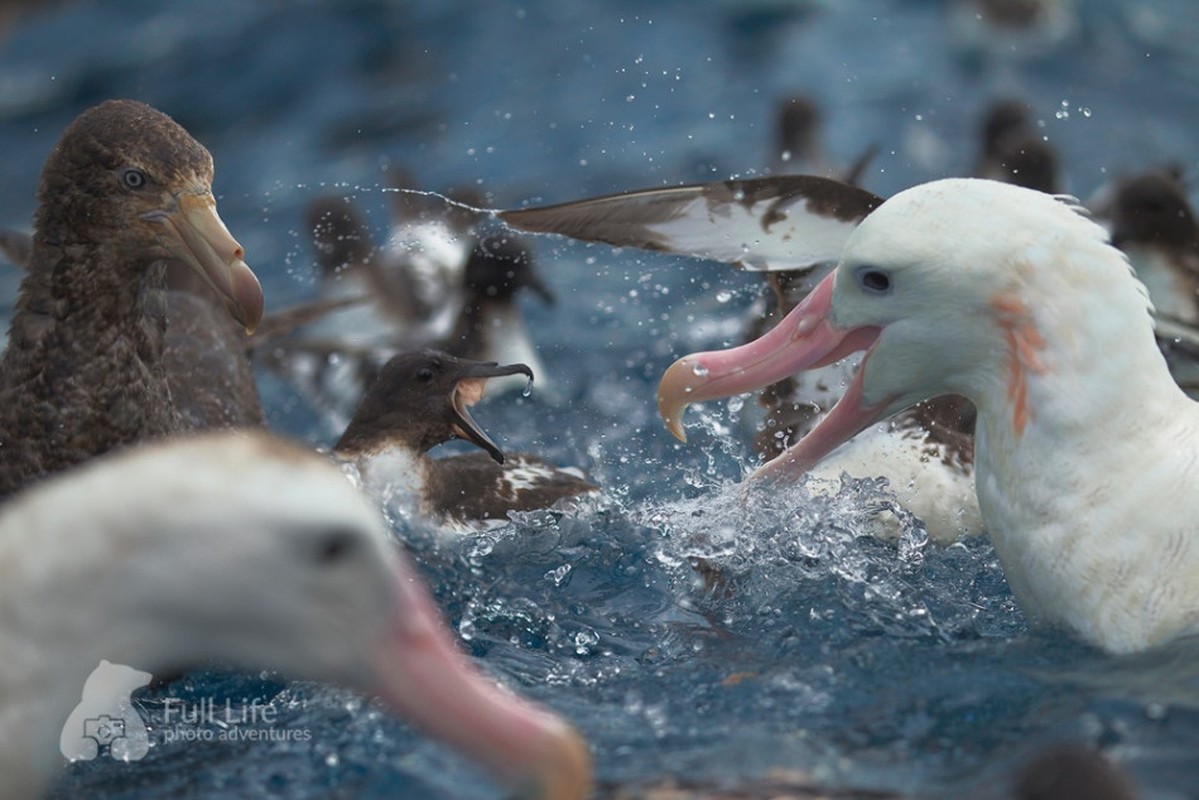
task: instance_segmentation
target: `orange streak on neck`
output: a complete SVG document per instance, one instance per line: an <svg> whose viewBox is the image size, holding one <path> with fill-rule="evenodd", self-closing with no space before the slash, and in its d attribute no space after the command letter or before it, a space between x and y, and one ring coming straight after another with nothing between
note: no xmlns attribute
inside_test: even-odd
<svg viewBox="0 0 1199 800"><path fill-rule="evenodd" d="M1016 294L999 294L992 298L990 305L1007 343L1008 371L1007 396L1012 409L1012 425L1017 438L1021 437L1034 412L1028 404L1027 387L1029 373L1044 374L1047 369L1038 354L1046 345L1026 305Z"/></svg>

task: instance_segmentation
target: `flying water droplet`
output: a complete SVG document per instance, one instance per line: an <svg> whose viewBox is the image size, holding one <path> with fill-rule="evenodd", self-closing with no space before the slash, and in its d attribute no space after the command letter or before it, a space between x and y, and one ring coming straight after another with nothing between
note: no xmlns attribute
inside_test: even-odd
<svg viewBox="0 0 1199 800"><path fill-rule="evenodd" d="M701 364L697 363L692 366L692 372L698 377L706 377L709 373L709 369Z"/></svg>
<svg viewBox="0 0 1199 800"><path fill-rule="evenodd" d="M575 651L578 655L589 655L600 640L599 634L589 628L576 633L574 637Z"/></svg>
<svg viewBox="0 0 1199 800"><path fill-rule="evenodd" d="M567 583L572 570L572 565L568 563L547 571L544 577L552 582L555 586L560 588Z"/></svg>

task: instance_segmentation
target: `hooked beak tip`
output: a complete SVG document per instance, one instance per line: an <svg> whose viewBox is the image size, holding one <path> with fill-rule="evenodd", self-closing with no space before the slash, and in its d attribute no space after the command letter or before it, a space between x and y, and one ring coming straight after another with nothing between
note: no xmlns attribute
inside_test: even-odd
<svg viewBox="0 0 1199 800"><path fill-rule="evenodd" d="M660 409L667 430L680 442L685 444L687 441L685 430L682 424L682 416L686 406L681 406L677 410L673 410L669 413Z"/></svg>
<svg viewBox="0 0 1199 800"><path fill-rule="evenodd" d="M252 333L262 319L264 308L263 290L258 279L244 260L245 250L233 237L217 213L215 201L210 191L206 189L178 195L174 208L156 210L144 215L146 219L165 225L163 242L172 253L191 266L204 282L220 296L222 303L235 320L245 327L247 333Z"/></svg>
<svg viewBox="0 0 1199 800"><path fill-rule="evenodd" d="M689 357L683 357L672 364L662 376L658 389L658 405L659 413L670 433L681 442L686 442L686 436L682 422L683 415L690 404L689 396L695 391L697 381L701 376L696 365L691 362Z"/></svg>
<svg viewBox="0 0 1199 800"><path fill-rule="evenodd" d="M264 294L260 283L254 272L240 259L233 267L233 296L230 302L231 310L238 322L243 325L248 335L252 335L262 319L264 312Z"/></svg>

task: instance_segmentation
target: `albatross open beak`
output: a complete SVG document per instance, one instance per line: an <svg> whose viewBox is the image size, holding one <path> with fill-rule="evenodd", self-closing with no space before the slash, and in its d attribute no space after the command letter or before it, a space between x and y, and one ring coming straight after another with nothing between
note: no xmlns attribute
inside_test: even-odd
<svg viewBox="0 0 1199 800"><path fill-rule="evenodd" d="M855 352L871 348L880 334L879 327L839 328L829 319L836 271L822 280L815 289L773 329L753 342L732 349L687 355L670 366L661 379L658 392L659 412L671 433L685 442L681 419L688 404L723 398L765 387L796 373L834 363ZM885 415L892 398L866 405L863 396L863 377L867 354L844 396L806 437L757 470L752 477L798 478L838 446Z"/></svg>
<svg viewBox="0 0 1199 800"><path fill-rule="evenodd" d="M483 764L521 796L553 800L584 800L591 788L591 758L585 741L566 721L507 690L478 670L465 656L452 639L425 587L408 572L403 562L397 572L397 605L400 610L389 641L380 653L376 673L383 685L376 692L394 711L426 733L440 739Z"/></svg>
<svg viewBox="0 0 1199 800"><path fill-rule="evenodd" d="M215 200L210 192L189 192L178 195L175 209L149 212L142 217L164 224L169 234L161 239L174 255L189 265L219 295L230 314L251 333L262 318L264 305L263 293L258 279L244 261L244 250L232 236L217 213Z"/></svg>
<svg viewBox="0 0 1199 800"><path fill-rule="evenodd" d="M503 452L477 424L471 416L468 409L482 398L488 379L516 374L524 374L532 382L534 374L526 364L500 365L493 362L484 363L461 360L461 372L451 392L449 409L452 419L452 427L456 435L486 451L497 463L503 464L505 460Z"/></svg>

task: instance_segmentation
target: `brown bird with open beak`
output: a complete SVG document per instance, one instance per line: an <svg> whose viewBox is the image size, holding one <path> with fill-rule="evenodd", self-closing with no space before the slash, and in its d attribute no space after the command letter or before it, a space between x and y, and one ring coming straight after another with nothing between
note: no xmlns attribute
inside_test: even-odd
<svg viewBox="0 0 1199 800"><path fill-rule="evenodd" d="M243 260L244 251L219 218L212 192L213 162L209 152L168 116L136 101L114 100L86 110L66 129L43 168L31 248L0 368L0 498L34 481L106 451L187 428L171 399L163 358L166 324L165 273L169 265L184 265L213 290L227 311L250 331L262 317L263 295L257 278Z"/></svg>

